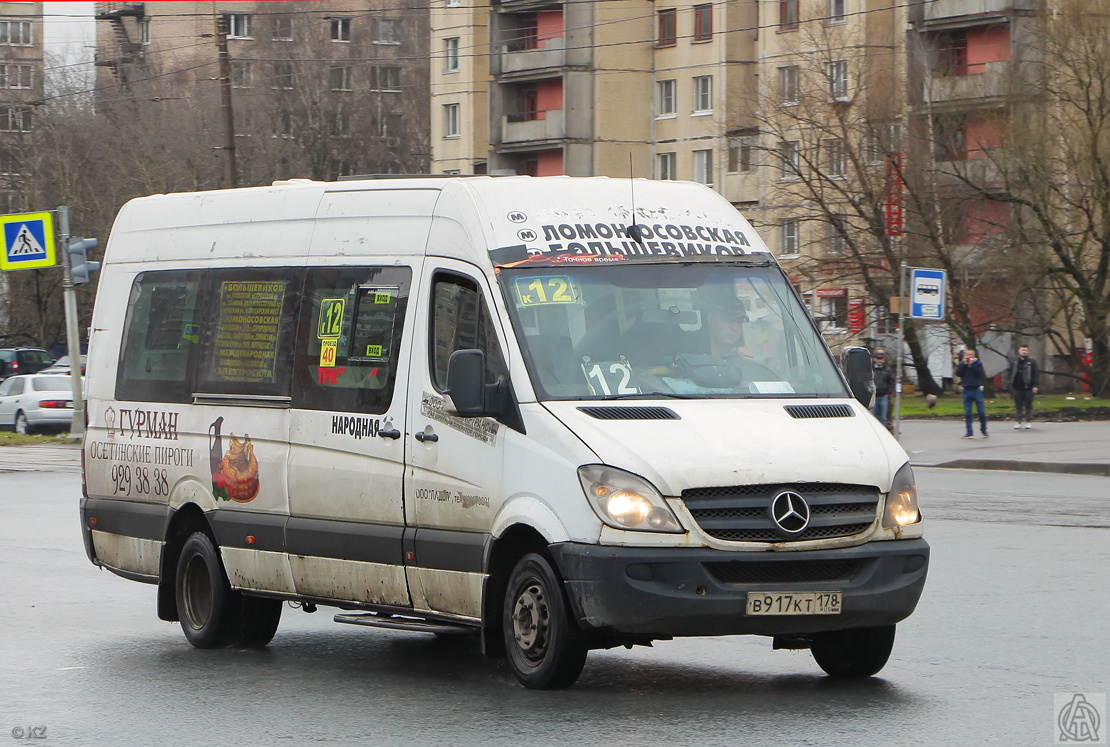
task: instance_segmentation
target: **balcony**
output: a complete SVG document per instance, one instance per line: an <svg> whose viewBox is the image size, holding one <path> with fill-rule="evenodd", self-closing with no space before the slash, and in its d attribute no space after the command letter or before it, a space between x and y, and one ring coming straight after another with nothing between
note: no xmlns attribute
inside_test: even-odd
<svg viewBox="0 0 1110 747"><path fill-rule="evenodd" d="M1002 174L998 164L990 158L967 158L962 160L944 161L937 161L936 166L937 170L945 177L959 183L967 182L982 187L1001 184L1002 180ZM1001 155L996 153L995 159Z"/></svg>
<svg viewBox="0 0 1110 747"><path fill-rule="evenodd" d="M559 69L567 65L567 56L564 37L542 39L535 48L524 48L524 44L520 42L501 45L499 70L494 70L495 74L510 76L544 70Z"/></svg>
<svg viewBox="0 0 1110 747"><path fill-rule="evenodd" d="M934 75L927 85L925 93L926 100L934 104L973 100L980 102L1005 98L1010 94L1014 78L1020 73L1015 67L1017 63L1009 61L983 63L969 66L969 73L962 75Z"/></svg>
<svg viewBox="0 0 1110 747"><path fill-rule="evenodd" d="M1032 11L1036 10L1039 4L1038 0L933 0L924 4L924 21L927 26L948 25L960 18L973 23L993 17L1008 15L1015 12Z"/></svg>
<svg viewBox="0 0 1110 747"><path fill-rule="evenodd" d="M564 110L558 109L533 113L506 115L502 117L502 144L512 144L529 143L561 140L566 137ZM542 119L534 118L539 115L544 115Z"/></svg>

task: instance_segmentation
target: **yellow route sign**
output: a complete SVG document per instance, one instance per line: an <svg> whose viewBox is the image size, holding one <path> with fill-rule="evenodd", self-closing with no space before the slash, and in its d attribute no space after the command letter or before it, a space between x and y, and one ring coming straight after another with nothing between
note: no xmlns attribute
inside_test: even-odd
<svg viewBox="0 0 1110 747"><path fill-rule="evenodd" d="M3 226L4 247L0 255L0 270L36 269L55 266L57 261L53 223L53 216L51 212L41 212L0 216L0 222Z"/></svg>

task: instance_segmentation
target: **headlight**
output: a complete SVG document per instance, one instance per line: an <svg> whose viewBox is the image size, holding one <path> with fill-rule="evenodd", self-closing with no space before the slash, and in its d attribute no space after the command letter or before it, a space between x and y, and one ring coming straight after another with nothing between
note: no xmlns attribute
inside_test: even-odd
<svg viewBox="0 0 1110 747"><path fill-rule="evenodd" d="M581 483L592 508L604 523L617 529L662 532L680 532L684 531L658 491L644 479L625 471L602 465L588 465L579 468L578 472Z"/></svg>
<svg viewBox="0 0 1110 747"><path fill-rule="evenodd" d="M905 526L919 522L921 518L918 506L916 486L912 470L908 462L896 474L890 491L887 496L882 524L884 528Z"/></svg>

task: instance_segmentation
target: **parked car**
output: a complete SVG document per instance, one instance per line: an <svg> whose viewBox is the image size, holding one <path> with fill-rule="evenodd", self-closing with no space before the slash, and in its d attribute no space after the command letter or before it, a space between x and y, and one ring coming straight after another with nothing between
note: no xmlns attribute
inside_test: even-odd
<svg viewBox="0 0 1110 747"><path fill-rule="evenodd" d="M0 380L20 374L36 373L50 366L53 362L51 355L46 350L31 348L0 348Z"/></svg>
<svg viewBox="0 0 1110 747"><path fill-rule="evenodd" d="M71 365L69 355L64 355L47 368L42 370L40 373L47 374L61 374L70 375ZM87 360L87 355L80 356L81 366L81 372L83 376L86 372Z"/></svg>
<svg viewBox="0 0 1110 747"><path fill-rule="evenodd" d="M68 429L73 421L72 380L68 375L50 375L36 374L11 376L0 383L0 428L11 429L20 434L26 434L38 429Z"/></svg>

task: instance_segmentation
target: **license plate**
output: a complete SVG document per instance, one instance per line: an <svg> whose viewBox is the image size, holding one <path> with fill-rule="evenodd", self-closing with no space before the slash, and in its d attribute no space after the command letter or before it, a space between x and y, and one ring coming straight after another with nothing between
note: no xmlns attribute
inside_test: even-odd
<svg viewBox="0 0 1110 747"><path fill-rule="evenodd" d="M838 591L829 592L769 592L749 593L746 602L746 615L832 615L841 613L842 592Z"/></svg>

